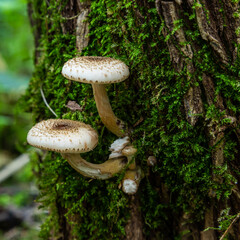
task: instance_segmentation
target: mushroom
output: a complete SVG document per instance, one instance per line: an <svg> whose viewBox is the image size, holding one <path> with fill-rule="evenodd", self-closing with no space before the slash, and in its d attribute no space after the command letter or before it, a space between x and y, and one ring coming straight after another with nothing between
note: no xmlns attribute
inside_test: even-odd
<svg viewBox="0 0 240 240"><path fill-rule="evenodd" d="M128 146L124 147L126 148L123 148L122 152L121 152L123 156L127 157L128 161L128 163L130 163L129 167L128 168L132 170L134 170L136 168L135 155L137 151L137 149L131 145Z"/></svg>
<svg viewBox="0 0 240 240"><path fill-rule="evenodd" d="M155 166L157 164L157 160L155 156L149 156L147 160L147 165L151 167Z"/></svg>
<svg viewBox="0 0 240 240"><path fill-rule="evenodd" d="M101 119L104 125L113 133L119 137L123 137L126 135L125 131L125 124L123 121L116 117L112 110L107 93L105 87L106 84L115 83L123 81L128 78L129 74L129 70L126 64L119 60L107 57L83 56L84 57L79 57L68 60L64 65L62 69L62 75L68 79L80 82L92 84L94 96L97 108Z"/></svg>
<svg viewBox="0 0 240 240"><path fill-rule="evenodd" d="M130 142L129 137L127 136L123 138L120 138L114 141L111 145L109 149L111 152L110 156L109 154L109 159L114 158L121 156L123 156L122 152L123 148L125 148Z"/></svg>
<svg viewBox="0 0 240 240"><path fill-rule="evenodd" d="M27 139L28 143L33 146L42 149L52 151L60 152L61 154L75 170L82 174L83 176L92 178L101 179L107 179L112 177L123 169L127 163L126 158L124 157L119 157L112 159L110 159L101 164L96 164L90 163L83 159L80 155L80 153L88 152L94 149L98 143L98 136L96 131L89 125L76 121L61 119L48 119L50 120L45 120L38 123L28 132Z"/></svg>
<svg viewBox="0 0 240 240"><path fill-rule="evenodd" d="M122 181L122 190L127 194L131 195L136 193L142 177L142 172L140 167L138 167L133 170L129 169L125 172L125 173L124 177Z"/></svg>
<svg viewBox="0 0 240 240"><path fill-rule="evenodd" d="M143 177L142 171L140 167L136 165L135 158L135 154L137 153L137 149L133 146L131 145L127 145L129 146L124 147L122 151L121 152L123 156L127 157L128 161L128 163L130 163L122 181L122 190L127 194L131 195L136 193L141 180Z"/></svg>

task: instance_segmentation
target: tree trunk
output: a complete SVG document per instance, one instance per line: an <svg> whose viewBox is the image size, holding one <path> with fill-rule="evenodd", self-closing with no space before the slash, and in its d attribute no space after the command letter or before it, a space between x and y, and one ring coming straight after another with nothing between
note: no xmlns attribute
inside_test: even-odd
<svg viewBox="0 0 240 240"><path fill-rule="evenodd" d="M67 60L76 56L107 56L123 60L130 68L130 77L126 81L107 88L114 113L128 124L130 140L137 149L136 162L142 169L144 176L135 195L129 196L122 192L120 183L124 173L118 175L108 180L91 180L80 175L58 154L49 152L42 155L31 154L33 165L41 192L39 202L49 210L49 215L42 227L40 235L44 239L165 239L204 240L219 239L227 229L228 239L239 239L240 223L236 221L230 225L240 210L240 192L238 183L240 176L239 151L240 135L239 122L240 124L239 43L240 9L238 1L222 0L152 1L118 1L108 0L80 2L76 0L58 1L29 0L28 10L35 40L35 71L27 91L23 99L23 107L28 111L33 113L34 122L55 117L44 103L40 92L42 88L45 98L58 117L82 121L91 125L98 131L100 141L95 150L84 155L85 159L94 163L99 163L109 155L108 147L117 138L102 125L95 104L91 86L66 80L61 74L61 68ZM74 109L67 107L70 100L81 106Z"/></svg>

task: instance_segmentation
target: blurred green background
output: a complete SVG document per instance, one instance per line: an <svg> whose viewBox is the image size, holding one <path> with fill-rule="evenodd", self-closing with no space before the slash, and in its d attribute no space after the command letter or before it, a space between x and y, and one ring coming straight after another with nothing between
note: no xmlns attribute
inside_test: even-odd
<svg viewBox="0 0 240 240"><path fill-rule="evenodd" d="M0 0L0 162L4 162L5 160L18 155L22 150L23 143L25 139L29 121L29 116L21 112L20 108L16 107L19 98L26 88L32 72L33 70L33 38L27 14L27 5L26 1L20 0Z"/></svg>
<svg viewBox="0 0 240 240"><path fill-rule="evenodd" d="M26 138L27 132L31 126L31 114L22 112L18 102L27 87L29 81L33 70L33 63L34 43L30 25L27 13L27 1L21 0L0 0L0 179L2 173L17 157L21 156L27 150ZM36 225L31 226L32 223L36 223L32 218L34 210L36 212L36 203L33 202L37 194L37 190L34 183L34 178L32 173L30 164L28 162L23 168L0 183L0 240L11 239L37 239L37 230ZM9 218L12 222L16 221L16 224L11 227L8 222ZM30 212L28 217L27 211Z"/></svg>

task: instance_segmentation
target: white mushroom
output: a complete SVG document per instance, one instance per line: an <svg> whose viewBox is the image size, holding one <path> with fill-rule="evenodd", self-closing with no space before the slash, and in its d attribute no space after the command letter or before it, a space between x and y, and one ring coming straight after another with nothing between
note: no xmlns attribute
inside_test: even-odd
<svg viewBox="0 0 240 240"><path fill-rule="evenodd" d="M141 168L139 167L135 168L137 169L131 170L127 170L125 173L124 177L122 181L122 190L127 194L131 195L136 193L138 189L138 187L140 183L142 176Z"/></svg>
<svg viewBox="0 0 240 240"><path fill-rule="evenodd" d="M123 148L127 146L130 142L129 137L125 136L127 137L121 138L120 138L114 141L111 145L109 149L111 152L110 156L109 154L109 159L115 158L118 157L123 156L122 152Z"/></svg>
<svg viewBox="0 0 240 240"><path fill-rule="evenodd" d="M124 177L122 181L122 190L127 194L131 195L136 193L138 189L138 187L143 176L141 175L143 175L140 167L136 165L135 158L135 154L137 153L137 149L131 145L124 147L122 151L121 152L123 156L127 157L128 161L130 164L128 167L128 169L125 173Z"/></svg>
<svg viewBox="0 0 240 240"><path fill-rule="evenodd" d="M73 168L84 176L92 178L103 179L107 179L111 177L115 174L121 171L127 163L126 158L120 157L108 160L101 164L96 164L90 163L83 159L79 154L90 151L94 149L98 143L98 136L96 131L89 125L76 121L60 119L49 119L36 124L28 133L27 138L28 143L33 146L38 148L47 150L52 151L60 152L63 156Z"/></svg>
<svg viewBox="0 0 240 240"><path fill-rule="evenodd" d="M129 74L129 70L126 64L121 61L112 58L104 57L85 56L68 60L64 65L62 71L62 75L68 79L85 83L90 83L92 84L94 96L97 108L101 119L104 125L113 133L119 137L123 137L126 133L124 132L125 124L124 122L116 117L112 110L107 93L105 88L105 84L115 83L123 81L128 78Z"/></svg>

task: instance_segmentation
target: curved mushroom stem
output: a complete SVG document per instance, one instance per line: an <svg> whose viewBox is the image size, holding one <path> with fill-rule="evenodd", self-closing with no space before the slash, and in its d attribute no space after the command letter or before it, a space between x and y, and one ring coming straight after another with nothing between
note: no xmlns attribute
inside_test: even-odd
<svg viewBox="0 0 240 240"><path fill-rule="evenodd" d="M62 157L65 158L72 167L73 168L81 174L86 177L97 179L101 179L102 180L110 178L121 171L126 166L127 162L126 158L124 157L120 157L112 159L110 159L101 164L96 164L90 163L83 159L80 155L81 154L67 153L61 153Z"/></svg>
<svg viewBox="0 0 240 240"><path fill-rule="evenodd" d="M131 195L136 193L138 189L138 187L142 178L142 172L140 167L135 168L137 169L131 170L127 170L124 177L122 181L122 189L124 193Z"/></svg>
<svg viewBox="0 0 240 240"><path fill-rule="evenodd" d="M125 131L124 127L125 129L126 124L121 120L116 117L112 110L107 93L105 87L105 85L101 84L92 84L94 96L97 108L101 119L104 125L113 133L119 137L122 137L126 135Z"/></svg>

